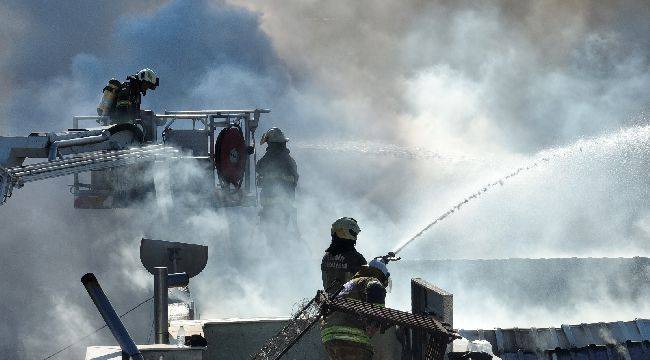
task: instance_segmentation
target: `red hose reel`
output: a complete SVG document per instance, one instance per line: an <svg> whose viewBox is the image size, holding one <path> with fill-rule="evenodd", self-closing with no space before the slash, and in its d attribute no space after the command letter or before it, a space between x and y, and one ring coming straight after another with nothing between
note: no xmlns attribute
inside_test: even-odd
<svg viewBox="0 0 650 360"><path fill-rule="evenodd" d="M214 163L219 178L222 183L232 184L236 189L240 188L244 177L247 160L247 148L242 130L239 126L230 126L221 130L215 143L214 154L215 154Z"/></svg>

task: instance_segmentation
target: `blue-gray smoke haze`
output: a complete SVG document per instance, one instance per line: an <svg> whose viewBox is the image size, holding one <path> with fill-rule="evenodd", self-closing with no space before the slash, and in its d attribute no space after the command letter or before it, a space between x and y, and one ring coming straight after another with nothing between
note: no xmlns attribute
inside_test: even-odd
<svg viewBox="0 0 650 360"><path fill-rule="evenodd" d="M414 259L582 256L648 256L650 233L647 172L649 155L646 111L650 98L650 7L643 1L612 2L432 1L389 2L219 1L174 1L46 2L0 1L0 135L25 135L34 131L51 131L69 128L72 115L93 114L107 79L124 77L146 66L157 70L162 85L142 99L145 107L159 111L198 108L268 107L274 109L260 127L281 126L287 133L302 176L298 191L299 226L312 254L302 262L285 263L290 246L264 243L254 234L255 210L167 209L164 199L139 210L73 211L66 179L26 185L0 209L0 263L4 264L0 277L0 354L11 359L36 359L103 324L78 280L86 272L95 272L119 312L151 295L151 279L138 262L138 243L140 236L209 244L211 253L208 268L193 283L202 316L283 316L300 296L310 296L319 285L318 257L328 242L330 222L339 216L353 216L361 221L360 249L368 258L388 251L464 197L536 157L543 149L567 146L589 136L607 145L589 147L521 177L470 205L405 250L403 256ZM602 300L594 305L572 278L563 294L573 294L565 306L537 301L514 302L517 292L504 295L465 279L439 272L427 279L453 288L457 301L456 326L559 325L569 315L589 321L650 317L642 301L626 301L622 307L615 306L620 298L601 290ZM151 319L149 306L125 321L139 343L147 341ZM114 343L105 331L60 358L80 358L84 346ZM408 309L408 294L404 290L390 295L391 305ZM395 263L396 282L405 283L410 275ZM474 298L485 298L480 306L463 297L464 288Z"/></svg>

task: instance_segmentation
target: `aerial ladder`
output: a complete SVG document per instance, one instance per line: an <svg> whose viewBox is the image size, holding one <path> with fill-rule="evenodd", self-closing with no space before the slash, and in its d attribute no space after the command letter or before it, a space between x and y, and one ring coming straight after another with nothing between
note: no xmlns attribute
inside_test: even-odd
<svg viewBox="0 0 650 360"><path fill-rule="evenodd" d="M227 206L256 205L257 197L252 178L255 173L255 134L261 114L270 113L269 109L241 109L237 110L207 110L167 111L163 114L156 114L149 110L142 111L140 117L131 123L114 124L108 116L73 116L73 129L64 132L34 133L27 136L8 137L0 136L0 205L4 204L15 189L23 187L27 183L74 174L74 182L70 190L75 196L75 208L107 208L128 206L132 193L128 193L126 201L114 201L117 195L121 196L128 192L123 188L135 186L135 193L153 190L153 179L143 180L149 184L132 185L133 178L156 159L169 159L171 164L191 158L197 162L204 173L200 179L205 198L215 206ZM93 121L100 125L89 129L81 127L81 121ZM89 172L90 182L80 182L79 174ZM27 158L31 159L42 158L48 161L24 164ZM171 189L179 194L194 189L183 189L181 183L180 188ZM118 169L132 166L134 171ZM107 203L106 198L113 198L113 203Z"/></svg>
<svg viewBox="0 0 650 360"><path fill-rule="evenodd" d="M143 134L137 126L130 124L119 124L92 129L73 129L66 132L54 133L33 133L26 137L0 137L0 205L4 204L12 194L14 189L23 187L26 183L86 172L114 168L148 162L157 157L167 157L178 153L174 148L160 144L143 145ZM25 158L47 158L47 161L24 165Z"/></svg>
<svg viewBox="0 0 650 360"><path fill-rule="evenodd" d="M179 152L174 148L158 144L154 144L141 147L122 150L96 151L80 154L64 159L8 168L0 168L0 205L4 204L12 194L14 188L22 188L25 183L92 171L108 169L148 162L158 157L169 157Z"/></svg>

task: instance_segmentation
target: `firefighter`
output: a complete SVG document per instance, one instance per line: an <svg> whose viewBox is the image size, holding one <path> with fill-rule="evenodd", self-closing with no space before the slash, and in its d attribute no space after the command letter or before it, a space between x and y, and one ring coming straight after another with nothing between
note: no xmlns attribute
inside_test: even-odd
<svg viewBox="0 0 650 360"><path fill-rule="evenodd" d="M135 74L127 76L126 80L122 82L112 78L103 90L102 100L97 108L98 115L110 117L110 122L103 124L111 124L134 123L136 119L143 119L141 108L141 97L146 95L147 90L155 90L159 83L159 79L153 70L146 68ZM148 174L151 170L151 164L138 164L120 169L114 169L109 172L115 178L110 182L115 186L111 189L113 193L113 207L126 207L133 202L141 201L154 192L154 179L147 176L140 176L133 178L132 174ZM148 132L156 130L152 125L141 124L146 138ZM130 183L125 183L119 179L135 179Z"/></svg>
<svg viewBox="0 0 650 360"><path fill-rule="evenodd" d="M147 90L155 90L159 83L159 79L154 71L146 67L135 74L127 76L126 81L120 82L115 79L111 79L108 84L103 90L103 95L100 103L97 108L98 115L103 116L109 116L112 124L127 123L133 123L136 119L141 117L140 113L141 97L146 95Z"/></svg>
<svg viewBox="0 0 650 360"><path fill-rule="evenodd" d="M260 216L261 223L266 227L267 237L270 233L284 233L288 232L298 235L295 201L295 191L299 178L295 160L290 156L290 152L286 145L289 140L279 128L273 127L263 134L259 144L268 144L265 154L257 163L256 169L257 175L257 184L261 187L260 200L261 207Z"/></svg>
<svg viewBox="0 0 650 360"><path fill-rule="evenodd" d="M331 227L331 243L325 251L321 264L323 288L332 294L341 286L350 280L361 268L361 266L367 264L366 259L355 248L357 237L361 230L357 222L354 218L346 217L335 220Z"/></svg>
<svg viewBox="0 0 650 360"><path fill-rule="evenodd" d="M367 360L372 359L374 351L369 339L380 329L381 324L361 318L355 315L337 311L326 316L321 323L321 338L330 360ZM386 290L390 282L390 274L385 263L380 260L376 259L371 261L369 265L363 265L351 280L344 284L342 289L337 296L366 302L381 306L385 305Z"/></svg>

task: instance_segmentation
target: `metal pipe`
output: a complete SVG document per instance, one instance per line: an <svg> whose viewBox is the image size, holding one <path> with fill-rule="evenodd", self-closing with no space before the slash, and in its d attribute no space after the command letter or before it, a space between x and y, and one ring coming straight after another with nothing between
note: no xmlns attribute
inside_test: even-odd
<svg viewBox="0 0 650 360"><path fill-rule="evenodd" d="M126 329L103 291L94 274L88 273L81 278L81 281L99 312L115 338L123 352L127 354L134 360L144 360L143 356L140 352Z"/></svg>
<svg viewBox="0 0 650 360"><path fill-rule="evenodd" d="M189 114L185 115L179 114L178 115L174 114L157 114L155 115L157 118L168 119L192 119L207 118L208 114Z"/></svg>
<svg viewBox="0 0 650 360"><path fill-rule="evenodd" d="M215 152L214 154L215 146L215 133L214 118L211 114L208 118L209 143L209 148L208 152L211 159L214 164L215 162ZM213 176L212 177L212 184L210 185L214 186L214 172L212 172Z"/></svg>
<svg viewBox="0 0 650 360"><path fill-rule="evenodd" d="M76 129L80 128L79 127L79 120L94 120L98 123L105 126L109 124L110 122L110 116L95 116L91 115L89 116L73 116L73 127Z"/></svg>
<svg viewBox="0 0 650 360"><path fill-rule="evenodd" d="M270 113L270 109L252 109L234 110L230 110L226 109L224 110L200 110L178 111L165 111L165 114L169 115L172 114L213 114L217 115L222 114L232 114L251 113L255 112L264 113Z"/></svg>
<svg viewBox="0 0 650 360"><path fill-rule="evenodd" d="M155 340L155 344L169 344L168 321L168 286L167 282L168 278L168 272L166 267L154 267L154 318Z"/></svg>
<svg viewBox="0 0 650 360"><path fill-rule="evenodd" d="M100 135L83 137L56 141L52 142L50 146L48 160L52 161L56 160L58 153L58 148L63 148L82 145L86 145L103 142L110 138L110 133L107 131L103 131Z"/></svg>
<svg viewBox="0 0 650 360"><path fill-rule="evenodd" d="M105 116L97 116L90 115L86 116L73 116L73 121L76 120L97 120L102 118Z"/></svg>
<svg viewBox="0 0 650 360"><path fill-rule="evenodd" d="M245 160L245 177L244 179L246 195L250 194L251 190L251 162L250 160L251 156L247 154ZM250 128L250 114L247 114L246 118L244 122L245 140L246 146L250 146L251 133Z"/></svg>

